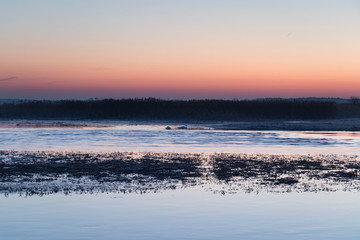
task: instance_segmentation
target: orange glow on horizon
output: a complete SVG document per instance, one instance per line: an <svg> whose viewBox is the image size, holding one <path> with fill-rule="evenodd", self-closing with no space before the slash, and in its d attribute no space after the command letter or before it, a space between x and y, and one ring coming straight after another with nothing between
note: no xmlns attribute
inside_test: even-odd
<svg viewBox="0 0 360 240"><path fill-rule="evenodd" d="M3 38L0 48L0 97L41 96L47 92L54 92L67 97L69 92L93 98L99 90L99 95L113 97L140 95L156 97L176 95L206 96L251 97L276 96L337 96L348 97L360 93L360 34L357 23L360 19L353 2L339 4L336 8L314 3L309 4L302 1L294 2L284 1L276 8L271 8L272 4L267 1L262 2L272 10L257 4L232 1L233 6L212 2L195 9L192 1L181 1L189 12L185 15L169 1L162 1L162 7L152 12L139 10L136 1L121 1L111 4L91 3L97 5L89 12L80 7L75 11L69 11L69 16L65 17L60 9L73 9L62 1L51 3L46 7L52 14L41 11L33 4L27 4L32 10L21 16L15 3L8 2L8 21L4 22ZM106 9L101 16L97 14L98 7ZM142 1L144 6L153 7L148 1ZM340 12L342 17L333 17Z"/></svg>

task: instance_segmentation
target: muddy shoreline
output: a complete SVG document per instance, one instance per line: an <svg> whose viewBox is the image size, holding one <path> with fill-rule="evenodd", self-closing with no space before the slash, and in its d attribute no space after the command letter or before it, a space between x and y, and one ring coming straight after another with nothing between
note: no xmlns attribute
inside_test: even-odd
<svg viewBox="0 0 360 240"><path fill-rule="evenodd" d="M184 188L194 186L199 186L207 190L224 194L240 192L288 192L347 191L360 190L360 156L331 155L255 154L207 154L161 153L136 153L128 152L106 153L45 152L0 151L0 193L7 194L17 193L28 195L36 194L40 195L61 192L66 194L73 193L118 192L126 193L135 192L140 193L164 191L169 189Z"/></svg>

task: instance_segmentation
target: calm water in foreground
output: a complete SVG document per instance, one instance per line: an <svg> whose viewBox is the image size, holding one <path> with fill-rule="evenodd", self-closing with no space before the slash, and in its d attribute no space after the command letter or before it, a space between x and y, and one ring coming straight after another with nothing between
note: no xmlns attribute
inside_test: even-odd
<svg viewBox="0 0 360 240"><path fill-rule="evenodd" d="M61 193L39 196L35 195L28 197L13 194L0 196L0 239L357 239L360 234L360 193L355 190L351 192L338 191L332 192L307 192L273 193L261 192L226 194L216 193L196 186L172 190L163 190L144 194L134 193L123 194L119 193L75 194L65 195ZM57 150L90 152L121 151L206 152L253 153L323 153L356 155L360 146L360 138L356 133L332 132L322 133L298 132L193 130L164 130L165 125L114 125L108 128L0 128L0 150Z"/></svg>
<svg viewBox="0 0 360 240"><path fill-rule="evenodd" d="M120 195L116 194L82 195L65 196L60 194L41 197L35 196L26 198L15 196L1 197L1 216L0 227L1 239L154 239L358 239L360 232L360 194L347 192L325 193L256 194L215 195L209 192L199 191L195 189L189 189L141 195L136 194Z"/></svg>

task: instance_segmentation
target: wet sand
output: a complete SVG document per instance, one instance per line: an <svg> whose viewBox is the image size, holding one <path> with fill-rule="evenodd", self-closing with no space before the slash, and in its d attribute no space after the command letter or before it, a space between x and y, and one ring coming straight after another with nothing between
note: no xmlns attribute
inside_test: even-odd
<svg viewBox="0 0 360 240"><path fill-rule="evenodd" d="M301 192L334 191L360 191L360 157L356 156L336 155L248 154L188 154L166 153L133 153L129 152L105 153L46 152L0 151L0 193L7 194L16 193L28 195L36 194L40 195L61 192L66 194L73 193L118 192L126 193L133 192L141 193L162 191L170 189L183 188L194 186L200 186L206 190L223 194L241 192L278 192L282 193L294 191Z"/></svg>

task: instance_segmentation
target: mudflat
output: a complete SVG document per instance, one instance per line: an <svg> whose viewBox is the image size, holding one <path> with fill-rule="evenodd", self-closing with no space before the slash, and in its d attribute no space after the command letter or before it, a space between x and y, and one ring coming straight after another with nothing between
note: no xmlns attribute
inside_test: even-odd
<svg viewBox="0 0 360 240"><path fill-rule="evenodd" d="M98 153L63 152L53 152L49 151L37 152L11 151L0 151L0 193L7 194L13 193L26 194L48 194L60 192L66 193L121 192L125 193L132 192L144 193L149 192L155 192L168 189L185 188L191 186L200 186L210 191L223 193L264 191L269 192L284 192L295 191L299 192L336 191L360 191L360 158L356 156L337 155L295 154L208 154L164 153L146 152L142 153L128 152Z"/></svg>

